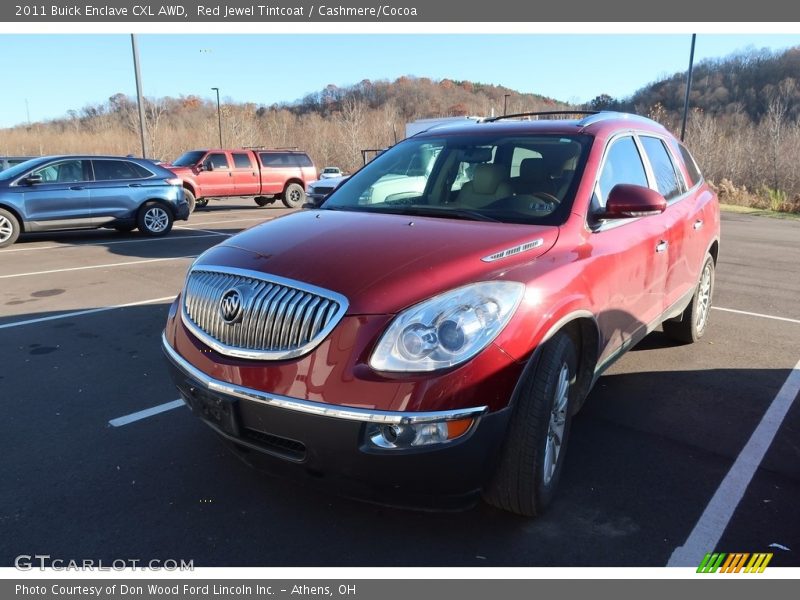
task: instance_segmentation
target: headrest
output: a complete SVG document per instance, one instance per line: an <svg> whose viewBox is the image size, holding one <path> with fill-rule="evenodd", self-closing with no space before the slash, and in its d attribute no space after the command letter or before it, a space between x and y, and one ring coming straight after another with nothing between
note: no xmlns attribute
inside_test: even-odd
<svg viewBox="0 0 800 600"><path fill-rule="evenodd" d="M502 167L498 165L489 163L483 163L476 166L472 183L474 193L482 194L494 194L503 178L503 174Z"/></svg>
<svg viewBox="0 0 800 600"><path fill-rule="evenodd" d="M520 164L520 177L525 180L534 181L541 181L548 178L544 159L538 158L528 158L522 160Z"/></svg>

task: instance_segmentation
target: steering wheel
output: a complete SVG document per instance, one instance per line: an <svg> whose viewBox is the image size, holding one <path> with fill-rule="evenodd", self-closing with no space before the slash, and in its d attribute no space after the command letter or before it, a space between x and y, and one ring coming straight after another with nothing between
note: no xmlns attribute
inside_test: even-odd
<svg viewBox="0 0 800 600"><path fill-rule="evenodd" d="M556 205L560 204L560 199L552 194L545 192L538 191L536 192L531 192L529 195L538 197L542 198L548 202Z"/></svg>

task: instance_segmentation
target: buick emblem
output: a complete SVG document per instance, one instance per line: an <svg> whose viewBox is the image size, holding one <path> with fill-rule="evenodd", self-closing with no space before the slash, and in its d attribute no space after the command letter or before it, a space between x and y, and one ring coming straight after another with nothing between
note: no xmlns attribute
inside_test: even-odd
<svg viewBox="0 0 800 600"><path fill-rule="evenodd" d="M243 305L244 303L242 293L237 288L233 288L226 291L222 296L219 305L219 315L226 324L232 325L241 321L243 316Z"/></svg>

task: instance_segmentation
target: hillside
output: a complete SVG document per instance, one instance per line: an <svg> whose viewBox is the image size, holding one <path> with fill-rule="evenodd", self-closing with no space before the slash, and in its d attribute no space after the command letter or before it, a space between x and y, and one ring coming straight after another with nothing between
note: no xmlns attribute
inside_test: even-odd
<svg viewBox="0 0 800 600"><path fill-rule="evenodd" d="M718 185L723 201L800 212L800 169L796 169L796 157L800 155L800 46L782 52L754 51L699 63L695 68L686 140L708 179ZM350 171L361 165L361 149L386 147L402 139L406 122L425 117L501 114L506 103L508 113L576 108L542 95L520 93L501 86L466 81L436 80L408 76L393 80L364 81L348 86L329 85L298 100L269 106L252 103L226 103L221 107L224 146L300 147L308 151L318 166L335 165ZM138 115L134 99L117 93L107 101L70 112L64 118L3 130L0 139L0 154L94 153L139 154ZM171 160L187 149L218 145L216 103L193 96L146 100L148 156ZM604 94L596 97L586 108L624 110L650 116L678 134L685 91L685 73L680 72L644 87L628 98L616 99Z"/></svg>
<svg viewBox="0 0 800 600"><path fill-rule="evenodd" d="M695 67L690 95L690 110L686 138L707 178L718 184L721 198L724 202L800 212L800 171L797 167L797 158L800 154L800 46L780 52L753 51L701 62ZM624 110L650 116L679 134L686 87L686 72L680 72L644 87L626 99L615 99L605 95L598 96L589 104L589 108Z"/></svg>
<svg viewBox="0 0 800 600"><path fill-rule="evenodd" d="M337 165L349 171L361 165L360 149L385 147L402 138L406 121L427 117L501 114L506 101L508 112L550 110L567 105L543 96L519 93L504 87L471 82L402 77L394 81L364 81L344 88L330 85L295 102L266 106L253 103L225 104L221 108L223 143L227 146L299 147L308 150L317 165ZM121 154L140 153L138 112L134 98L116 93L104 103L86 106L59 119L3 130L0 154L41 154L83 152ZM186 149L219 145L216 103L193 96L175 98L146 99L148 156L172 160Z"/></svg>

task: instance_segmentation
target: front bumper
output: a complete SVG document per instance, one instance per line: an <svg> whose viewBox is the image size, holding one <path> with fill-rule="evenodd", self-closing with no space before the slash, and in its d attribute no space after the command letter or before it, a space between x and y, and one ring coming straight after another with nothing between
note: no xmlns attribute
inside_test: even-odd
<svg viewBox="0 0 800 600"><path fill-rule="evenodd" d="M474 501L485 484L495 464L508 421L508 409L485 414L485 408L425 413L363 410L279 396L213 379L186 362L163 337L163 349L168 359L171 375L184 400L194 413L221 435L246 462L277 475L321 482L341 494L390 505L443 508L464 506ZM368 442L366 432L370 424L438 420L444 417L455 418L460 416L477 416L476 420L468 433L453 441L438 445L403 450L378 448Z"/></svg>
<svg viewBox="0 0 800 600"><path fill-rule="evenodd" d="M188 203L185 200L175 205L175 215L174 220L188 220L190 213L190 211Z"/></svg>

